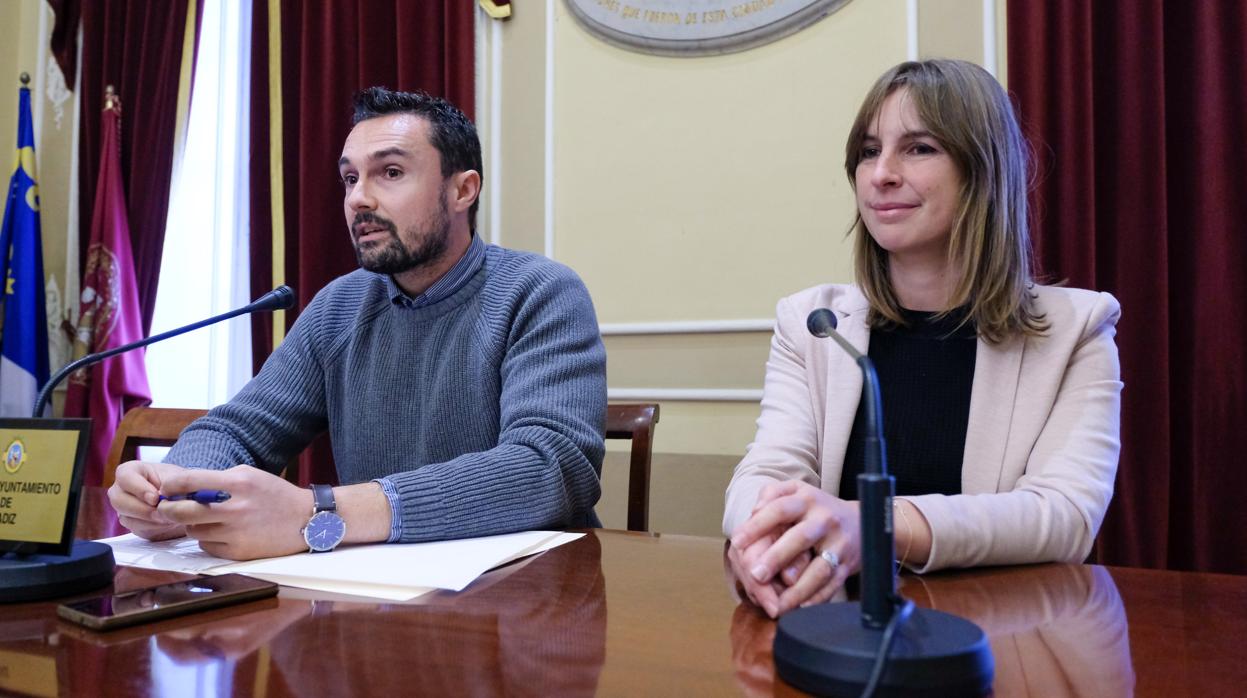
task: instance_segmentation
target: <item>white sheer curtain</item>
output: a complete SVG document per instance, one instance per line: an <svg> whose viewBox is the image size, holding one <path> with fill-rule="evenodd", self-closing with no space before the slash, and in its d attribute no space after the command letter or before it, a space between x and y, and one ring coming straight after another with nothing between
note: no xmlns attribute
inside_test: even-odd
<svg viewBox="0 0 1247 698"><path fill-rule="evenodd" d="M249 302L249 189L248 166L249 140L251 0L204 0L199 46L185 154L173 183L152 334L157 333L226 311ZM251 376L249 319L241 317L151 346L145 358L155 406L208 408L231 398Z"/></svg>

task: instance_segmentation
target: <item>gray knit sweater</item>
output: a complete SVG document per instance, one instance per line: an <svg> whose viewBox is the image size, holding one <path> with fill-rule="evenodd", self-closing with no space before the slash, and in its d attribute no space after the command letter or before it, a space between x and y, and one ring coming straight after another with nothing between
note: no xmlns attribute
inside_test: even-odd
<svg viewBox="0 0 1247 698"><path fill-rule="evenodd" d="M423 308L405 307L392 300L393 282L386 276L359 270L334 280L315 297L258 374L232 401L217 407L185 430L165 461L186 466L222 469L244 462L277 474L319 432L329 429L340 483L351 484L382 478L392 482L400 498L403 542L490 535L530 529L595 525L592 507L599 498L606 399L606 357L588 291L572 270L540 256L488 246L484 264L465 285L448 298Z"/></svg>

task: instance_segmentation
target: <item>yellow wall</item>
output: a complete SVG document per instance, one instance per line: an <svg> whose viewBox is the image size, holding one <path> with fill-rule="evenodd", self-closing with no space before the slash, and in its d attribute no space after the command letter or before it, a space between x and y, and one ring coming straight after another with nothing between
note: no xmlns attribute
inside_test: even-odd
<svg viewBox="0 0 1247 698"><path fill-rule="evenodd" d="M607 338L611 390L658 398L663 408L656 436L651 519L654 530L715 535L718 529L723 487L753 434L775 300L814 283L851 280L846 230L853 216L851 193L842 171L843 139L863 93L883 69L914 54L984 60L984 25L995 25L994 64L1004 75L1004 0L974 0L857 0L802 32L747 52L713 57L669 58L634 53L604 43L584 31L559 0L513 3L513 18L504 22L480 18L477 119L486 153L486 186L481 208L481 228L508 246L545 252L549 230L552 256L578 270L593 294ZM75 103L51 85L46 45L54 17L42 0L14 0L0 4L0 159L15 135L17 73L33 74L46 269L59 296L48 309L54 325L76 295L77 279L66 280L66 259L77 256L68 231L77 224L70 201ZM601 512L608 525L622 526L626 485L624 446L611 443ZM745 321L749 330L721 333L684 330L654 334L634 324ZM672 399L660 391L700 391L700 399Z"/></svg>
<svg viewBox="0 0 1247 698"><path fill-rule="evenodd" d="M782 296L818 283L851 281L850 246L845 236L854 214L852 195L843 171L843 141L861 98L880 72L912 55L961 57L1003 69L1003 1L947 0L856 0L800 33L749 51L713 57L671 58L632 52L603 42L586 31L559 0L513 3L513 18L501 23L481 17L478 115L488 168L498 168L498 180L486 179L481 223L507 246L547 252L547 219L553 257L579 271L592 293L606 337L612 397L663 395L656 437L651 519L654 530L712 535L718 533L723 488L753 434L775 302ZM627 461L612 443L600 511L608 525L622 526ZM655 334L638 324L691 322L752 321L750 331L725 333L688 330ZM997 28L989 60L984 60L985 26ZM699 399L670 399L673 390Z"/></svg>

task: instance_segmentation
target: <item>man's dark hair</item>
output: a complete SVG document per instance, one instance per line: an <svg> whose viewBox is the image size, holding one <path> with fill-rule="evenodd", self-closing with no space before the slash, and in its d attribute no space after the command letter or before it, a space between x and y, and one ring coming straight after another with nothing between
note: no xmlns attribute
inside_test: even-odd
<svg viewBox="0 0 1247 698"><path fill-rule="evenodd" d="M430 125L430 143L439 153L443 179L461 171L474 170L481 174L483 183L483 168L480 144L475 126L460 109L444 99L432 96L422 91L408 92L394 91L378 86L365 89L354 95L352 126L368 119L400 113L409 113L425 119ZM476 232L476 215L479 205L479 193L469 210L470 230Z"/></svg>

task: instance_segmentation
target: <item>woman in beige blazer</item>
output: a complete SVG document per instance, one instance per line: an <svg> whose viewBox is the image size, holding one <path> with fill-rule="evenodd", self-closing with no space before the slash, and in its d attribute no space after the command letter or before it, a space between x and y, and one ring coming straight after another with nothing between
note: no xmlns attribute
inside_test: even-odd
<svg viewBox="0 0 1247 698"><path fill-rule="evenodd" d="M890 468L898 483L893 516L897 556L918 573L950 567L1081 560L1087 557L1111 497L1119 452L1120 374L1114 335L1120 307L1108 293L1036 285L1032 279L1027 216L1028 150L1005 92L986 71L968 62L937 60L897 65L876 82L860 110L846 145L846 170L857 197L858 215L854 228L856 285L820 285L780 300L756 436L727 489L724 531L732 540L728 560L748 595L771 616L829 598L859 567L860 531L853 473L861 471L863 422L857 417L863 379L854 361L830 340L814 338L806 329L806 316L816 308L831 308L846 339L874 360L880 372Z"/></svg>

